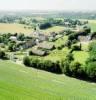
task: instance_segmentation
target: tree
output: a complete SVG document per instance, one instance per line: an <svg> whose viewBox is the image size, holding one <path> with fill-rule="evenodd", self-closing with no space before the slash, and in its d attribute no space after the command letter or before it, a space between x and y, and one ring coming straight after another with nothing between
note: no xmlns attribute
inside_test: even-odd
<svg viewBox="0 0 96 100"><path fill-rule="evenodd" d="M23 61L24 65L29 66L30 66L30 61L29 57L24 57Z"/></svg>
<svg viewBox="0 0 96 100"><path fill-rule="evenodd" d="M5 56L5 52L0 50L0 57L2 60Z"/></svg>
<svg viewBox="0 0 96 100"><path fill-rule="evenodd" d="M39 28L42 29L46 29L52 27L52 25L48 22L44 23L43 23L39 25Z"/></svg>

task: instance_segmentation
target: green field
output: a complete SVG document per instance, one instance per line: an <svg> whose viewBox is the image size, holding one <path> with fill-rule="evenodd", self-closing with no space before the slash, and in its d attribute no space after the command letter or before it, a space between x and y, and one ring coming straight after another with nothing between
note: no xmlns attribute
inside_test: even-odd
<svg viewBox="0 0 96 100"><path fill-rule="evenodd" d="M96 20L89 20L89 26L91 27L92 31L96 31Z"/></svg>
<svg viewBox="0 0 96 100"><path fill-rule="evenodd" d="M63 26L53 26L53 27L43 30L40 31L47 33L45 34L49 34L51 32L57 32L57 33L65 29L64 28Z"/></svg>
<svg viewBox="0 0 96 100"><path fill-rule="evenodd" d="M7 61L0 61L0 100L95 100L96 98L96 84L94 83L90 83L83 81L72 78L66 77L68 76L52 74L50 73L25 67L20 65L17 65L11 62Z"/></svg>
<svg viewBox="0 0 96 100"><path fill-rule="evenodd" d="M87 59L89 56L88 52L82 51L74 51L73 53L75 60L76 61L82 63L80 64L84 64Z"/></svg>

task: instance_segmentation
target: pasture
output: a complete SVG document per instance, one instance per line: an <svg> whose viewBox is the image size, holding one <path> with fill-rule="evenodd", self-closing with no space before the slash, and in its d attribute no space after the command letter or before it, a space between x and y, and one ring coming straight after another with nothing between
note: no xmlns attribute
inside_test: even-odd
<svg viewBox="0 0 96 100"><path fill-rule="evenodd" d="M0 59L0 100L95 100L96 98L96 84L94 83L90 83L80 80L79 80L62 75L58 75L43 71L25 67L22 65L17 65L12 62L8 61L1 61Z"/></svg>

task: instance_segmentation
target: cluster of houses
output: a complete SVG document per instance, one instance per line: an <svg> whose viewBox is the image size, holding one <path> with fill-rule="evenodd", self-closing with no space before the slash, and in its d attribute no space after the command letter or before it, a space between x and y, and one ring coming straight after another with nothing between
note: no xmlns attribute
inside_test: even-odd
<svg viewBox="0 0 96 100"><path fill-rule="evenodd" d="M36 55L40 55L41 56L42 55L43 56L49 53L47 52L55 48L55 46L51 43L47 42L50 41L52 41L56 39L58 35L57 33L53 32L48 35L44 34L40 32L36 32L36 31L32 33L27 37L31 37L28 39L27 39L26 35L24 41L22 41L18 40L17 36L12 35L11 37L10 35L10 39L11 41L15 41L15 42L17 46L16 51L17 49L17 51L26 49L31 48L33 48L32 50L32 53ZM33 47L38 47L36 48Z"/></svg>

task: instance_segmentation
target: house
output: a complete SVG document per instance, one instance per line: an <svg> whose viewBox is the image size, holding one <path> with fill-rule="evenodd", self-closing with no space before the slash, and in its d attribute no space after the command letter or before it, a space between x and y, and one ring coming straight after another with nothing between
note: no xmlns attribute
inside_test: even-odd
<svg viewBox="0 0 96 100"><path fill-rule="evenodd" d="M55 37L57 34L58 33L52 32L50 33L50 37Z"/></svg>
<svg viewBox="0 0 96 100"><path fill-rule="evenodd" d="M91 36L78 36L78 40L81 42L87 42L91 40Z"/></svg>
<svg viewBox="0 0 96 100"><path fill-rule="evenodd" d="M39 43L38 46L39 49L44 49L48 50L52 50L56 47L54 45L46 42L42 43Z"/></svg>
<svg viewBox="0 0 96 100"><path fill-rule="evenodd" d="M12 35L9 39L12 41L16 41L15 42L17 41L17 37L13 36Z"/></svg>
<svg viewBox="0 0 96 100"><path fill-rule="evenodd" d="M46 51L45 51L38 49L34 48L36 49L32 49L32 53L35 55L41 56L45 56L47 54Z"/></svg>
<svg viewBox="0 0 96 100"><path fill-rule="evenodd" d="M33 32L31 36L36 38L40 40L38 41L44 41L48 40L48 36L43 34L44 33L36 32L37 31Z"/></svg>
<svg viewBox="0 0 96 100"><path fill-rule="evenodd" d="M41 41L47 41L48 39L48 37L47 36L43 34L39 34L38 39Z"/></svg>
<svg viewBox="0 0 96 100"><path fill-rule="evenodd" d="M36 39L32 39L32 40L27 41L21 45L22 49L26 49L31 47L35 45L36 45Z"/></svg>

